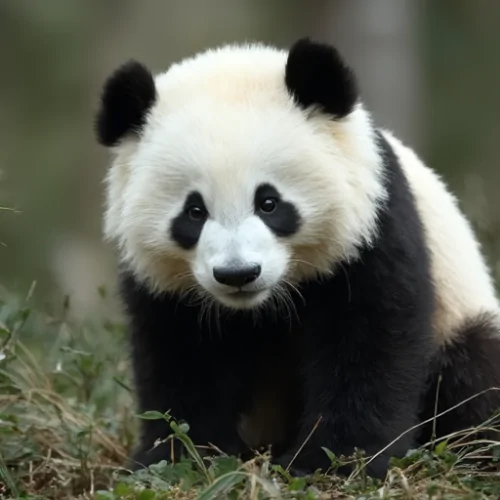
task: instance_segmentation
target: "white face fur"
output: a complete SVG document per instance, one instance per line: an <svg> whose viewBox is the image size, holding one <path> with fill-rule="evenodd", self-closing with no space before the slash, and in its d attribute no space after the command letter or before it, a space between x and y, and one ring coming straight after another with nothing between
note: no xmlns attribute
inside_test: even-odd
<svg viewBox="0 0 500 500"><path fill-rule="evenodd" d="M241 309L259 307L290 286L297 286L302 279L332 272L339 261L356 257L356 249L373 238L376 226L375 208L386 195L381 182L380 163L368 115L358 102L346 116L336 120L319 111L303 110L290 95L284 80L287 53L261 46L230 47L204 53L174 66L155 78L156 98L146 115L140 134L127 134L114 149L115 157L107 178L107 206L105 218L105 234L119 244L122 261L155 292L192 293L232 308Z"/></svg>

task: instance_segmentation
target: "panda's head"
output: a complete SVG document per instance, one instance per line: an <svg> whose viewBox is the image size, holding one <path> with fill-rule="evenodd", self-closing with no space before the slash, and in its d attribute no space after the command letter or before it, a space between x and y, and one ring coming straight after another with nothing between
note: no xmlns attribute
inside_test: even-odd
<svg viewBox="0 0 500 500"><path fill-rule="evenodd" d="M334 48L300 39L288 53L261 45L231 46L211 50L181 62L155 77L139 62L129 62L117 70L105 83L96 125L99 142L114 149L115 157L107 178L106 236L118 242L122 262L154 291L188 293L211 298L231 308L246 309L257 307L303 280L334 272L336 263L355 257L360 246L370 243L376 231L377 206L385 196L380 161L369 116L360 104L354 76Z"/></svg>

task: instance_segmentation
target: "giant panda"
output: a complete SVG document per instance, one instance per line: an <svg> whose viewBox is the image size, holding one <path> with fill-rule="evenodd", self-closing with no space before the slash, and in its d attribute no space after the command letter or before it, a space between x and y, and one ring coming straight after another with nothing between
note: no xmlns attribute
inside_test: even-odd
<svg viewBox="0 0 500 500"><path fill-rule="evenodd" d="M104 83L95 125L98 142L112 150L113 158L106 180L105 237L115 243L119 257L119 288L130 327L130 348L139 411L156 410L188 422L192 440L210 454L210 446L243 457L270 446L273 461L304 475L330 466L325 447L339 456L350 456L357 447L375 459L367 462L367 473L382 478L392 456L400 456L431 437L430 428L418 424L457 405L433 423L439 437L484 422L500 404L497 388L500 382L499 306L488 268L474 231L441 178L390 132L377 126L361 98L355 74L334 47L307 38L298 40L287 51L261 44L227 45L189 57L155 76L141 62L129 61L114 71ZM154 444L170 433L165 421L143 420L139 444L131 460L137 467L180 456L180 445ZM466 404L459 403L481 391L487 392Z"/></svg>

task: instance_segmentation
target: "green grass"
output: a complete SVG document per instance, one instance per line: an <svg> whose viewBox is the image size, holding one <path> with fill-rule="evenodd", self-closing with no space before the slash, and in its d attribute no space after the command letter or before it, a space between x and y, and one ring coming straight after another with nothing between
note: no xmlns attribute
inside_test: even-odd
<svg viewBox="0 0 500 500"><path fill-rule="evenodd" d="M149 500L170 499L263 499L272 498L317 499L324 498L341 499L496 499L500 498L500 469L498 465L500 443L475 441L472 433L463 433L457 443L450 445L445 440L411 452L403 460L395 461L384 481L375 481L365 475L364 466L368 459L360 455L350 458L356 462L356 470L349 479L335 476L334 471L339 459L325 449L332 461L332 472L326 475L317 474L307 479L291 477L288 472L272 466L267 455L260 455L245 464L214 449L212 458L202 459L189 437L189 426L153 411L141 418L167 418L173 431L165 439L180 439L184 445L187 458L175 464L160 463L133 474L121 467L130 452L139 419L133 410L123 325L102 321L77 325L67 319L68 303L56 314L48 315L30 309L30 297L20 299L0 290L0 498L49 499ZM497 420L493 419L485 425L493 425Z"/></svg>

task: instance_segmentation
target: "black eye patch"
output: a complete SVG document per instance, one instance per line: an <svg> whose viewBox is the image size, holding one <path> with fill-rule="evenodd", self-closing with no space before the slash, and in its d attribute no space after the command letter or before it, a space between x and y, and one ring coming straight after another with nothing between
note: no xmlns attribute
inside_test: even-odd
<svg viewBox="0 0 500 500"><path fill-rule="evenodd" d="M256 190L254 200L254 209L256 214L271 230L276 236L289 236L297 232L300 226L301 219L297 209L292 203L283 200L280 194L275 187L269 184L261 184Z"/></svg>
<svg viewBox="0 0 500 500"><path fill-rule="evenodd" d="M193 248L197 243L201 234L203 227L208 215L203 199L200 193L196 192L192 192L187 197L181 212L172 222L170 229L171 238L178 243L180 247L187 250Z"/></svg>

